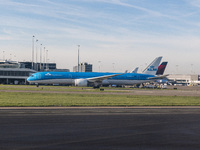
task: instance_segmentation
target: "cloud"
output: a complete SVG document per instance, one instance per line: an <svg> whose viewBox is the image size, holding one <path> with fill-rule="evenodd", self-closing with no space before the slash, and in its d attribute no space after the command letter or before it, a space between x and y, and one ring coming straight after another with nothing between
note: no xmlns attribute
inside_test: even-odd
<svg viewBox="0 0 200 150"><path fill-rule="evenodd" d="M138 64L143 60L149 62L158 55L162 55L173 63L181 65L177 62L193 62L197 59L199 47L199 13L200 1L181 1L177 2L171 1L165 3L167 7L159 1L156 5L147 1L139 1L105 0L77 0L61 1L39 0L32 1L20 0L13 1L9 0L4 2L0 0L0 7L1 11L0 16L1 21L0 24L0 30L1 48L7 50L12 49L19 50L21 55L26 51L29 53L31 46L32 35L35 35L43 45L49 49L49 56L53 57L58 56L54 59L58 62L59 67L63 65L73 66L77 61L71 58L76 58L77 43L81 45L82 59L94 62L98 66L97 60L101 60L103 65L115 63L131 67ZM183 61L185 57L190 59ZM27 58L24 55L20 58ZM181 57L176 57L180 55L184 55ZM112 64L109 68L112 69ZM63 54L62 56L57 54Z"/></svg>
<svg viewBox="0 0 200 150"><path fill-rule="evenodd" d="M200 7L200 0L187 0L187 2L193 6L198 7Z"/></svg>

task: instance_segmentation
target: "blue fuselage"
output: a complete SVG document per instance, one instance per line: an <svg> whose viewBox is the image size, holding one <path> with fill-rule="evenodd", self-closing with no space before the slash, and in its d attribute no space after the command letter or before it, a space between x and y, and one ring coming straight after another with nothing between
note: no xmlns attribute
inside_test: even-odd
<svg viewBox="0 0 200 150"><path fill-rule="evenodd" d="M156 77L153 75L144 74L134 73L123 73L125 74L119 73L112 73L94 72L40 72L32 74L30 77L28 77L27 81L31 83L36 83L41 84L39 83L46 84L70 84L74 85L75 84L75 80L79 79L83 79L88 80L86 79L111 75L118 74L120 75L110 78L106 79L102 81L102 85L107 85L111 84L120 85L129 85L138 84L150 81L149 78L152 77Z"/></svg>

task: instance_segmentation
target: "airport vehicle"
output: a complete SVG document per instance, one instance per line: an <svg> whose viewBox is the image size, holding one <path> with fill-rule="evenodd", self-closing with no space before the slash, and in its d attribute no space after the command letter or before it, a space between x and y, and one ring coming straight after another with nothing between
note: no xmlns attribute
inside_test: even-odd
<svg viewBox="0 0 200 150"><path fill-rule="evenodd" d="M156 80L161 78L165 76L157 76L156 74L158 66L162 58L163 57L158 57L143 71L146 72L142 74L138 73L120 73L90 72L40 72L32 74L27 80L29 83L42 84L68 84L72 85L85 87L86 86L92 86L96 88L100 87L102 85L130 85L139 84L147 82Z"/></svg>

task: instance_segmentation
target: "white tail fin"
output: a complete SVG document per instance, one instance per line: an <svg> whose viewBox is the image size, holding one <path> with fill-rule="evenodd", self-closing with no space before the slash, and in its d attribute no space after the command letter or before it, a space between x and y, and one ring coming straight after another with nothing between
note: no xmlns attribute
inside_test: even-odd
<svg viewBox="0 0 200 150"><path fill-rule="evenodd" d="M130 72L133 73L137 73L138 72L138 68L140 67L136 67L135 69Z"/></svg>
<svg viewBox="0 0 200 150"><path fill-rule="evenodd" d="M128 70L125 70L125 73L128 73Z"/></svg>
<svg viewBox="0 0 200 150"><path fill-rule="evenodd" d="M161 61L162 57L163 56L155 58L153 62L149 65L147 67L142 73L144 74L155 75L156 75L156 73L158 69L158 67Z"/></svg>

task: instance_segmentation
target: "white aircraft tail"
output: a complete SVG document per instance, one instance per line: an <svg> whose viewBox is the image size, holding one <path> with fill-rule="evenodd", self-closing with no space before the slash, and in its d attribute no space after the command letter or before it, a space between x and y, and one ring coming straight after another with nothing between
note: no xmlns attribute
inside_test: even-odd
<svg viewBox="0 0 200 150"><path fill-rule="evenodd" d="M132 73L137 73L139 68L140 67L136 67L135 69L130 72Z"/></svg>
<svg viewBox="0 0 200 150"><path fill-rule="evenodd" d="M143 74L156 75L156 73L158 69L158 67L161 61L162 57L163 56L155 58L153 62L148 65L146 69L142 72Z"/></svg>
<svg viewBox="0 0 200 150"><path fill-rule="evenodd" d="M124 73L128 73L128 69L127 71L126 69Z"/></svg>

